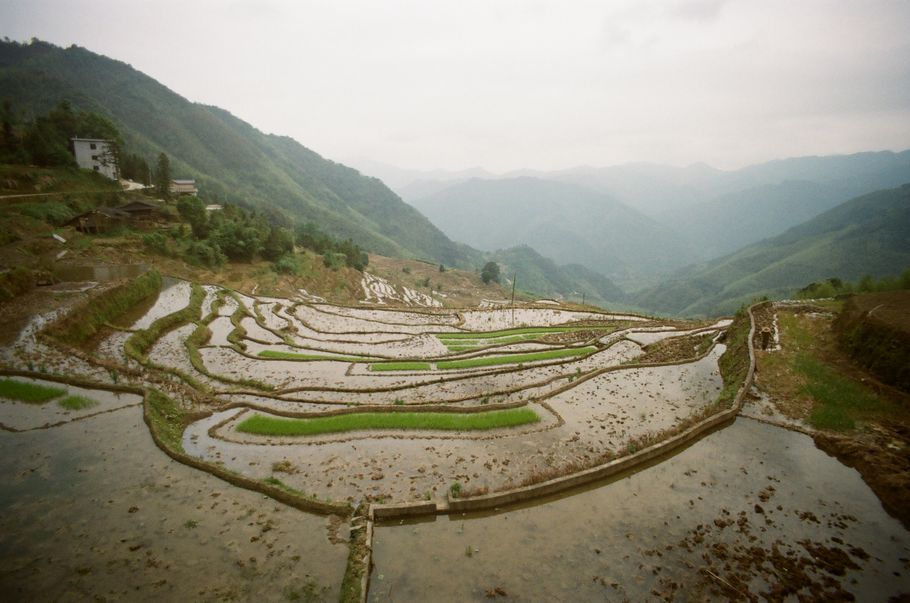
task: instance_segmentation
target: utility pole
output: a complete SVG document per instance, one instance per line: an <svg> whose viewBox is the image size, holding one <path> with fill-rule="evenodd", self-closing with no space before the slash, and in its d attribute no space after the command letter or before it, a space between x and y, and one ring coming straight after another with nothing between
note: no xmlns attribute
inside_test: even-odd
<svg viewBox="0 0 910 603"><path fill-rule="evenodd" d="M514 318L514 313L515 305L514 307L515 287L517 277L517 273L513 273L513 277L511 297L511 320L513 328L515 323Z"/></svg>
<svg viewBox="0 0 910 603"><path fill-rule="evenodd" d="M583 307L585 305L586 293L587 292L583 292L583 296L582 303Z"/></svg>

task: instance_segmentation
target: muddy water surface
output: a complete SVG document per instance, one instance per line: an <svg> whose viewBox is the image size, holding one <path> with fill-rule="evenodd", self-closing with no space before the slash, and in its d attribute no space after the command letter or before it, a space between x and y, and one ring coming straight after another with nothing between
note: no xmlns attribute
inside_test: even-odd
<svg viewBox="0 0 910 603"><path fill-rule="evenodd" d="M856 472L823 453L804 435L741 418L733 425L706 438L664 462L614 482L537 505L486 515L456 515L419 523L395 523L375 528L370 601L426 600L431 592L435 601L485 600L507 593L510 601L647 600L691 600L743 598L794 583L814 600L830 600L838 594L852 593L859 600L882 601L897 593L910 591L910 534L883 510L880 503Z"/></svg>
<svg viewBox="0 0 910 603"><path fill-rule="evenodd" d="M0 583L0 601L82 601L86 600L191 601L336 600L347 557L346 544L329 542L347 536L347 524L293 510L262 495L230 486L218 479L170 460L154 446L137 406L48 429L18 434L0 433Z"/></svg>

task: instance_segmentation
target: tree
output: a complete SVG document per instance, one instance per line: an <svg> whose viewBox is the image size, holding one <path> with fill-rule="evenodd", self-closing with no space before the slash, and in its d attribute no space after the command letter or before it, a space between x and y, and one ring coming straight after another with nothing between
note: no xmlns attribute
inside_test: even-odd
<svg viewBox="0 0 910 603"><path fill-rule="evenodd" d="M226 222L214 235L215 241L223 253L231 260L250 262L259 253L262 247L262 241L259 230L246 224L235 222Z"/></svg>
<svg viewBox="0 0 910 603"><path fill-rule="evenodd" d="M171 179L169 157L163 152L159 154L157 166L155 183L158 195L164 198L168 198L170 195L170 183Z"/></svg>
<svg viewBox="0 0 910 603"><path fill-rule="evenodd" d="M481 278L484 284L489 284L491 281L499 283L500 281L500 266L495 262L489 261L484 266L481 272Z"/></svg>
<svg viewBox="0 0 910 603"><path fill-rule="evenodd" d="M199 239L204 239L208 237L210 231L210 227L208 217L205 206L201 200L193 196L180 198L177 203L177 209L183 219L190 223L194 238Z"/></svg>
<svg viewBox="0 0 910 603"><path fill-rule="evenodd" d="M294 252L294 239L293 234L290 229L272 225L270 228L268 237L265 242L262 251L263 257L272 261L276 261L283 256Z"/></svg>

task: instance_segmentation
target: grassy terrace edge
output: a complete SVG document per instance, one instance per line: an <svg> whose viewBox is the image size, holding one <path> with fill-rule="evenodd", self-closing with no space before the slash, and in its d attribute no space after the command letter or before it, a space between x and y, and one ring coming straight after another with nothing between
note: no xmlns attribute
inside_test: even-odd
<svg viewBox="0 0 910 603"><path fill-rule="evenodd" d="M256 356L269 359L308 361L332 361L355 362L369 362L377 359L373 357L356 356L308 354L300 353L288 352L277 350L261 350Z"/></svg>
<svg viewBox="0 0 910 603"><path fill-rule="evenodd" d="M514 354L506 356L494 356L442 361L436 363L437 368L441 370L483 367L507 364L517 364L528 362L584 356L596 352L598 348L591 346L579 348L568 348L521 354Z"/></svg>
<svg viewBox="0 0 910 603"><path fill-rule="evenodd" d="M521 354L512 354L500 356L490 356L464 359L460 360L443 360L435 363L436 368L440 370L449 370L504 365L585 356L596 352L597 348L592 346L577 348L566 348ZM391 362L373 363L368 366L370 371L413 371L432 370L432 365L428 362L405 361L401 362Z"/></svg>
<svg viewBox="0 0 910 603"><path fill-rule="evenodd" d="M521 335L529 335L559 333L578 331L594 331L615 329L615 326L584 326L575 325L571 326L535 327L525 327L486 332L454 332L434 333L433 335L441 340L456 340L460 339L475 340L484 340Z"/></svg>
<svg viewBox="0 0 910 603"><path fill-rule="evenodd" d="M129 281L116 286L100 295L96 295L87 300L48 327L47 333L62 342L74 346L81 346L106 325L114 322L139 302L152 296L157 296L161 286L161 275L155 271L150 271Z"/></svg>
<svg viewBox="0 0 910 603"><path fill-rule="evenodd" d="M538 422L541 418L529 407L518 408L477 413L423 412L375 412L355 413L323 417L291 419L267 416L257 413L242 421L237 427L237 431L258 435L281 436L303 436L376 429L474 431L518 426Z"/></svg>

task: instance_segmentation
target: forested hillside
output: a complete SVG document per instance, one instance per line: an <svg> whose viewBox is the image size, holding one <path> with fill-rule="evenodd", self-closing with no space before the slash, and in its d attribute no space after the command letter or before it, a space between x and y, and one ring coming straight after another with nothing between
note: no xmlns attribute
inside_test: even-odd
<svg viewBox="0 0 910 603"><path fill-rule="evenodd" d="M503 282L517 277L517 289L549 297L561 297L577 302L583 299L589 303L600 305L613 305L624 302L626 294L614 283L602 275L577 264L558 266L551 260L542 256L529 246L519 246L490 253L489 257L501 266Z"/></svg>
<svg viewBox="0 0 910 603"><path fill-rule="evenodd" d="M902 187L874 192L848 201L776 237L756 243L701 267L690 268L672 281L637 293L633 297L637 304L656 312L687 315L730 313L740 305L760 296L780 297L792 294L807 283L834 277L847 280L857 280L866 275L877 277L897 275L910 264L910 183Z"/></svg>
<svg viewBox="0 0 910 603"><path fill-rule="evenodd" d="M9 101L13 112L19 119L29 120L46 113L65 99L76 109L104 115L119 129L126 149L152 162L161 151L170 155L173 176L197 179L203 197L237 203L261 210L280 223L314 222L331 235L351 239L373 252L406 257L421 257L453 265L470 266L480 261L474 251L449 239L377 179L362 176L355 170L326 159L287 137L268 135L219 108L191 102L128 65L75 46L64 49L38 41L27 44L0 41L0 99Z"/></svg>

